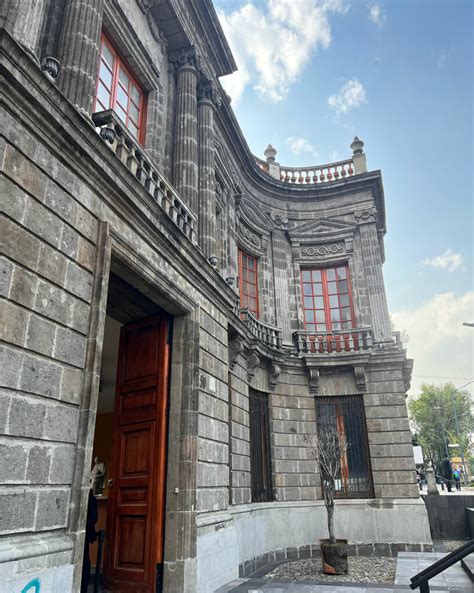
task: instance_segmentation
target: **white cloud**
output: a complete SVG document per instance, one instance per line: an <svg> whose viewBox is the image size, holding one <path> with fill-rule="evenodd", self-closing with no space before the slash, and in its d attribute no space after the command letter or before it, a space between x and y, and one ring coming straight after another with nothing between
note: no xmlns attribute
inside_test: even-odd
<svg viewBox="0 0 474 593"><path fill-rule="evenodd" d="M308 154L316 158L318 157L318 153L316 149L306 138L302 137L291 137L287 139L290 151L295 155Z"/></svg>
<svg viewBox="0 0 474 593"><path fill-rule="evenodd" d="M446 270L450 273L459 269L462 270L464 269L464 259L462 254L456 253L451 249L447 249L445 253L441 255L430 258L426 258L419 263L419 265L429 266Z"/></svg>
<svg viewBox="0 0 474 593"><path fill-rule="evenodd" d="M415 362L410 393L417 394L422 382L440 384L450 381L459 387L468 382L474 375L474 329L461 325L465 321L470 322L474 320L474 291L471 291L457 298L453 293L438 294L419 307L391 314L396 329L406 330L409 336L407 351L409 357L414 358Z"/></svg>
<svg viewBox="0 0 474 593"><path fill-rule="evenodd" d="M339 114L343 114L354 108L358 107L367 102L367 95L364 86L357 79L350 79L344 83L338 94L329 96L328 101L329 107L334 110Z"/></svg>
<svg viewBox="0 0 474 593"><path fill-rule="evenodd" d="M345 13L348 9L343 0L267 0L257 6L250 0L240 8L230 13L218 12L222 26L238 66L238 72L222 79L223 85L234 101L238 101L244 90L250 84L265 99L275 102L285 99L291 86L296 82L314 52L320 48L327 49L331 42L331 29L328 18L331 13Z"/></svg>
<svg viewBox="0 0 474 593"><path fill-rule="evenodd" d="M375 2L369 5L369 20L376 25L380 27L384 24L386 17L385 11L379 2Z"/></svg>

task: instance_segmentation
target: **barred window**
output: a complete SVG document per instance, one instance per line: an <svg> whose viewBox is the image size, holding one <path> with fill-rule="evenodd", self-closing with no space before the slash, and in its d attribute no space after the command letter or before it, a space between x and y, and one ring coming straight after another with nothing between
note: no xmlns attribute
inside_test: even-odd
<svg viewBox="0 0 474 593"><path fill-rule="evenodd" d="M257 317L259 312L258 301L258 281L257 258L240 250L239 253L239 265L240 287L240 302L242 308L246 308Z"/></svg>
<svg viewBox="0 0 474 593"><path fill-rule="evenodd" d="M251 476L251 490L253 502L263 502L273 500L271 465L270 440L269 415L268 395L251 390L249 393L250 433L250 454Z"/></svg>
<svg viewBox="0 0 474 593"><path fill-rule="evenodd" d="M374 496L373 489L364 405L363 397L359 395L343 396L315 397L317 424L318 433L337 430L339 434L344 435L349 447L341 459L341 471L335 485L336 496L340 498L370 498Z"/></svg>

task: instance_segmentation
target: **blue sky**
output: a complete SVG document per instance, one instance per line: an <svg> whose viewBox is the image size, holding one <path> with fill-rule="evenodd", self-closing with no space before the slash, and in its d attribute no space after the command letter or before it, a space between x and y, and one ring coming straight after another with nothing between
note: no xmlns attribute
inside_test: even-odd
<svg viewBox="0 0 474 593"><path fill-rule="evenodd" d="M414 393L422 381L442 382L449 376L458 387L474 376L474 329L462 327L462 321L474 321L473 252L473 24L473 3L466 0L393 0L389 1L309 0L213 0L239 67L239 73L220 79L233 99L234 109L252 151L261 157L268 141L278 150L277 160L286 165L311 165L349 157L351 140L355 134L364 140L369 169L383 170L388 226L384 272L391 313L398 328L409 333L408 354L415 357Z"/></svg>

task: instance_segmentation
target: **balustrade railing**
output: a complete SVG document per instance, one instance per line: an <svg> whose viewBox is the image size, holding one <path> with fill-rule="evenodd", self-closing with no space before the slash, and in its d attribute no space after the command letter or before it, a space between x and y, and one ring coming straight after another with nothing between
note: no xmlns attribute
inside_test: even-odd
<svg viewBox="0 0 474 593"><path fill-rule="evenodd" d="M328 332L312 332L298 331L293 334L296 348L298 353L313 354L329 354L347 352L345 353L370 350L373 344L373 337L372 330L368 328L354 328L349 330L339 330Z"/></svg>
<svg viewBox="0 0 474 593"><path fill-rule="evenodd" d="M278 328L265 323L259 320L246 308L242 308L240 311L240 316L242 320L247 326L254 337L258 339L269 347L277 349L281 348L281 330Z"/></svg>
<svg viewBox="0 0 474 593"><path fill-rule="evenodd" d="M275 178L278 171L280 181L297 185L313 185L335 181L353 176L355 172L354 166L352 158L327 164L304 167L288 167L281 165L273 165L272 171L275 171ZM267 162L260 159L256 158L256 162L259 168L264 172L268 174L272 173Z"/></svg>
<svg viewBox="0 0 474 593"><path fill-rule="evenodd" d="M143 152L143 148L139 145L112 109L92 114L92 119L100 135L119 159L138 180L173 222L193 243L197 244L196 227L196 217L186 205L173 187L169 184Z"/></svg>

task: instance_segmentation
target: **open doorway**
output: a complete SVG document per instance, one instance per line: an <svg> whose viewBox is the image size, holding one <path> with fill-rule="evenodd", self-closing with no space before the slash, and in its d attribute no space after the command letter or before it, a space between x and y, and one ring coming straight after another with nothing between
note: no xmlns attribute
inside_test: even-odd
<svg viewBox="0 0 474 593"><path fill-rule="evenodd" d="M112 272L110 278L102 357L101 372L91 471L98 512L96 530L105 529L106 536L100 569L102 576L102 590L120 593L153 593L160 590L160 574L163 561L167 429L171 318L162 308ZM97 542L90 547L92 571L96 572L97 546Z"/></svg>

